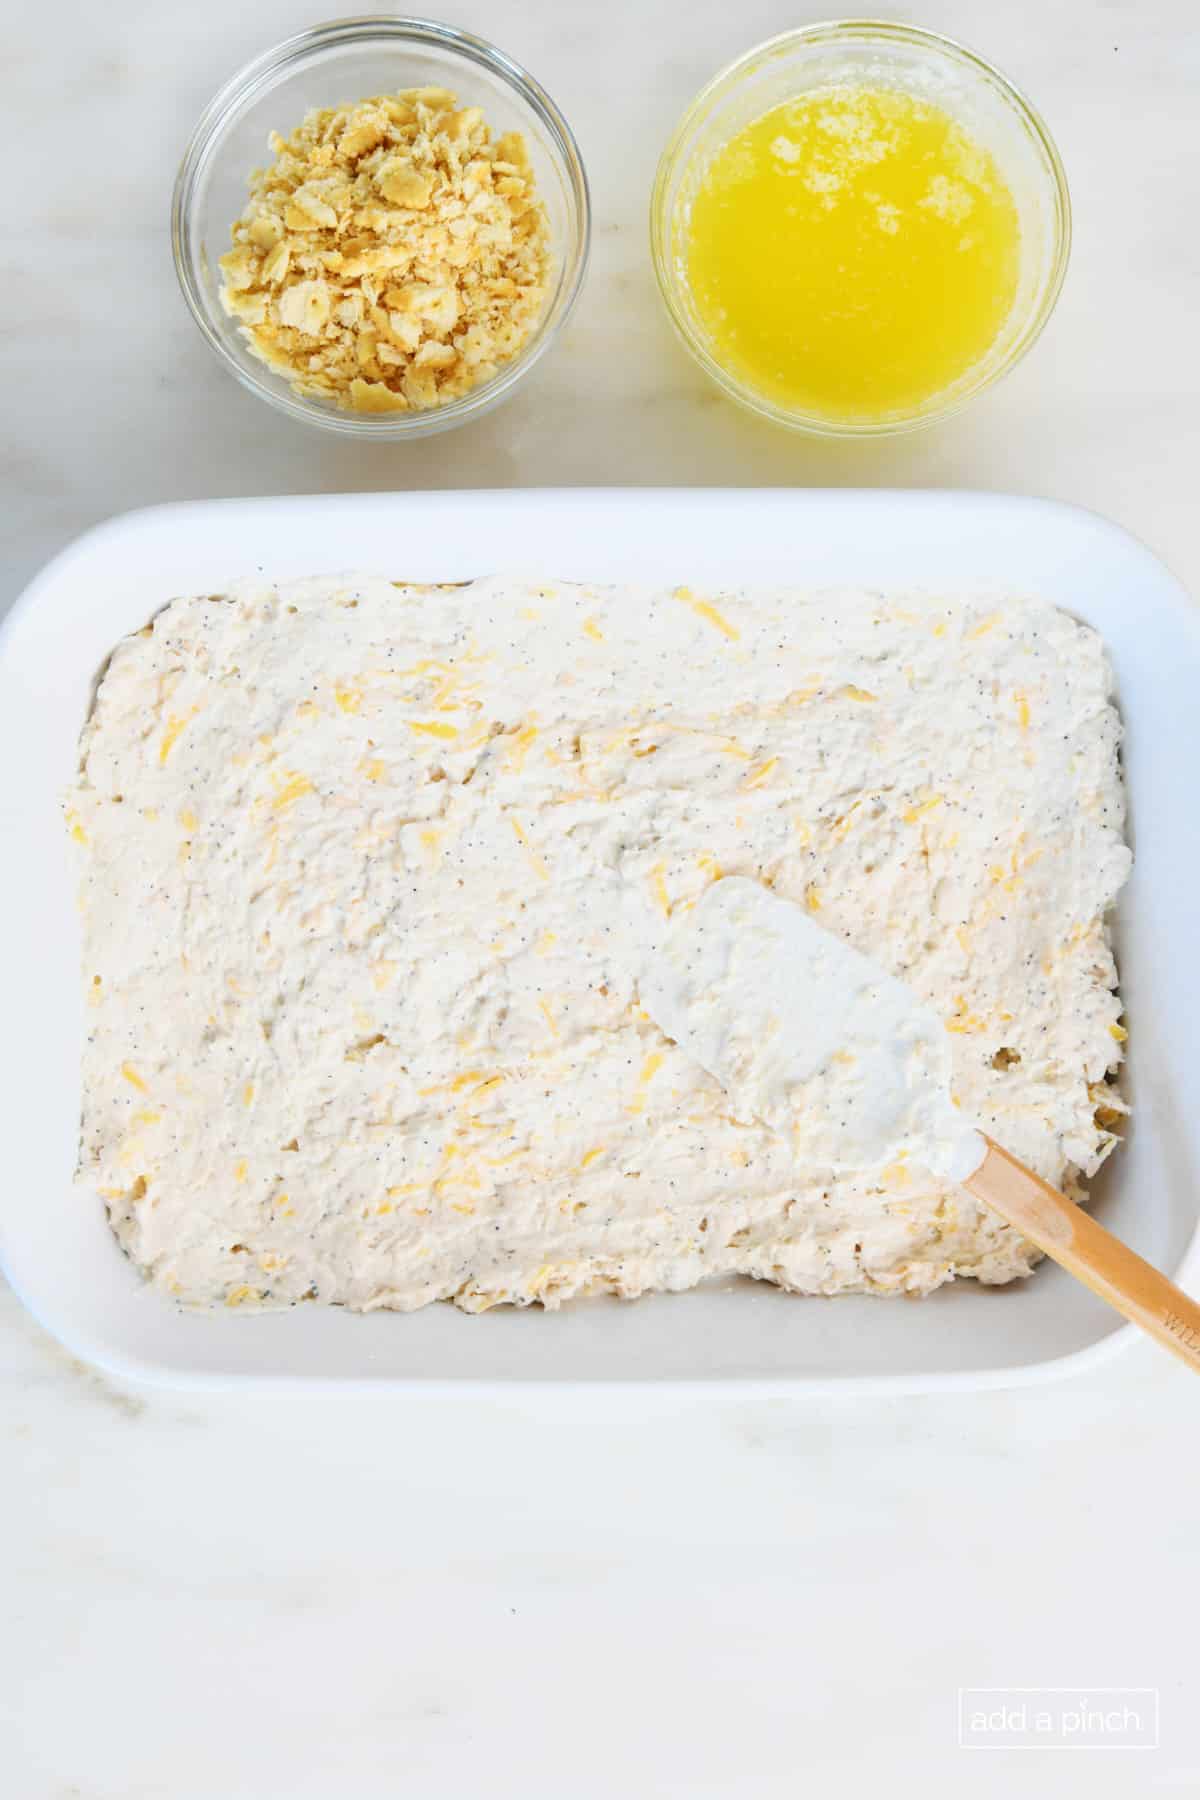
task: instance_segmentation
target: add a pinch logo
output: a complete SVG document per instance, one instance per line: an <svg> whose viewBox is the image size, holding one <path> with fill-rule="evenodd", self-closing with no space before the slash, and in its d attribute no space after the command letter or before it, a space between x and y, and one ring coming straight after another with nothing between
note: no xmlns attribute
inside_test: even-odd
<svg viewBox="0 0 1200 1800"><path fill-rule="evenodd" d="M959 1688L958 1693L958 1740L960 1747L975 1749L1155 1749L1159 1741L1159 1692L1153 1688L1054 1688Z"/></svg>

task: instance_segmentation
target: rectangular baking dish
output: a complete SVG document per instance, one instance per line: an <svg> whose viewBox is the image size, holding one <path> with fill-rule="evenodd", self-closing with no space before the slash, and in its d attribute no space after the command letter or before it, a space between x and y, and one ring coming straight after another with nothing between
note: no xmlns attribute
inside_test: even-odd
<svg viewBox="0 0 1200 1800"><path fill-rule="evenodd" d="M1196 1278L1200 1158L1200 1052L1193 932L1200 867L1200 817L1192 780L1200 762L1200 619L1177 583L1149 552L1119 528L1085 512L1038 500L950 492L618 490L477 492L233 500L168 506L117 517L72 544L29 587L0 632L0 785L6 877L0 897L9 974L0 1037L6 1113L2 1251L8 1278L41 1321L77 1354L124 1375L181 1385L266 1377L485 1385L498 1395L527 1383L673 1391L675 1384L726 1383L739 1391L852 1385L915 1390L1035 1381L1111 1354L1132 1332L1085 1290L1051 1265L1006 1290L958 1283L923 1301L799 1298L749 1283L636 1302L585 1301L556 1314L501 1309L473 1318L441 1305L410 1316L305 1308L282 1314L186 1314L144 1287L111 1238L100 1202L71 1184L78 1123L79 992L73 868L59 807L97 671L111 646L176 594L221 591L233 577L259 572L273 579L360 569L406 580L456 580L498 571L534 578L787 583L1036 593L1100 629L1111 649L1123 714L1136 869L1121 901L1116 943L1131 1026L1129 1088L1136 1114L1131 1134L1096 1186L1098 1216L1157 1265L1185 1281Z"/></svg>

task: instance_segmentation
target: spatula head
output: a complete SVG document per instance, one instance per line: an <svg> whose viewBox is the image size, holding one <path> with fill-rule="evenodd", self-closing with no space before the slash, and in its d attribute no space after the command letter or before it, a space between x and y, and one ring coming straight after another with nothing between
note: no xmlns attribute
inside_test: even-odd
<svg viewBox="0 0 1200 1800"><path fill-rule="evenodd" d="M806 1166L864 1170L907 1157L947 1174L978 1161L978 1139L957 1113L950 1096L951 1054L943 1023L902 981L818 924L807 912L750 879L726 878L712 885L692 910L674 915L645 960L640 987L642 1003L663 1032L723 1085L737 1118L761 1121L790 1140Z"/></svg>

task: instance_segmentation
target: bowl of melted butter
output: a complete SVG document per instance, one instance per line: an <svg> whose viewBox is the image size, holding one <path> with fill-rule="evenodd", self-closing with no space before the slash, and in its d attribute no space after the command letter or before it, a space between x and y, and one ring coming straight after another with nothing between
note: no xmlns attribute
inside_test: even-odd
<svg viewBox="0 0 1200 1800"><path fill-rule="evenodd" d="M1058 298L1070 250L1070 205L1062 162L1041 117L1001 73L953 41L907 26L850 20L791 31L747 53L708 84L684 116L661 159L652 200L652 247L657 278L673 324L689 351L730 396L780 424L825 434L878 435L918 427L951 414L1013 367L1041 332Z"/></svg>

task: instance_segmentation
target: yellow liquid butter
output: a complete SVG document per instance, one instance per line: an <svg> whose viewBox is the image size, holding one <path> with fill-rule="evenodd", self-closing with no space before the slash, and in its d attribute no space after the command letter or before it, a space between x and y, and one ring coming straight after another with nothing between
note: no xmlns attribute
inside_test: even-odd
<svg viewBox="0 0 1200 1800"><path fill-rule="evenodd" d="M965 375L989 351L1012 308L1019 278L1020 227L1014 199L991 154L942 108L899 91L869 87L827 87L777 107L739 132L708 162L693 197L682 251L696 314L716 362L775 403L834 422L878 419L919 408Z"/></svg>

